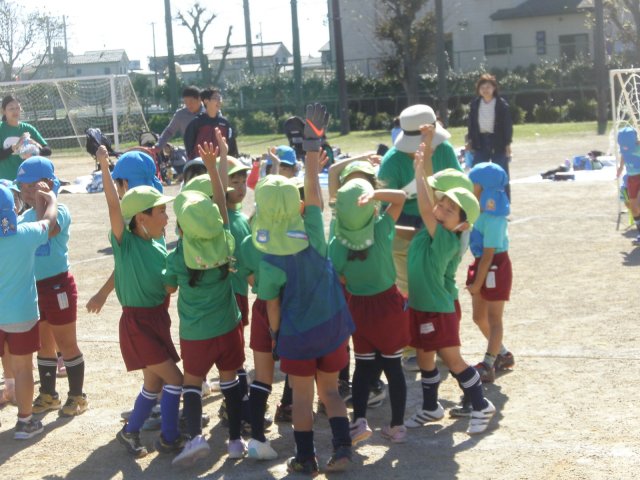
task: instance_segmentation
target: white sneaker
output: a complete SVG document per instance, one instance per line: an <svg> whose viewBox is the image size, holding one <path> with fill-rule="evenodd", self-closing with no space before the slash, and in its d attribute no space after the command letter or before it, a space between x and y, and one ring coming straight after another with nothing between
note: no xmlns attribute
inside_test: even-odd
<svg viewBox="0 0 640 480"><path fill-rule="evenodd" d="M189 467L196 463L196 461L207 456L211 450L203 435L198 435L187 442L180 453L172 460L172 466L177 467Z"/></svg>
<svg viewBox="0 0 640 480"><path fill-rule="evenodd" d="M269 441L261 442L253 438L248 441L248 457L253 459L260 460L272 460L277 458L278 456L277 452L274 450Z"/></svg>
<svg viewBox="0 0 640 480"><path fill-rule="evenodd" d="M350 425L350 435L352 442L352 447L366 440L371 437L372 431L368 424L367 420L364 418L359 418Z"/></svg>
<svg viewBox="0 0 640 480"><path fill-rule="evenodd" d="M241 438L236 440L229 440L227 445L228 449L228 457L232 459L239 459L244 457L247 453L247 447L245 442Z"/></svg>
<svg viewBox="0 0 640 480"><path fill-rule="evenodd" d="M399 425L392 427L388 425L381 428L381 435L385 438L389 440L393 443L405 443L407 440L407 428L403 425Z"/></svg>
<svg viewBox="0 0 640 480"><path fill-rule="evenodd" d="M468 427L466 432L471 435L476 434L483 433L488 427L490 421L496 411L496 409L492 402L487 399L486 400L488 404L484 409L479 411L475 410L471 411L471 416Z"/></svg>
<svg viewBox="0 0 640 480"><path fill-rule="evenodd" d="M404 423L407 428L415 428L423 426L428 423L441 420L444 416L445 413L443 408L439 402L436 409L431 411L427 410L419 410L411 417Z"/></svg>

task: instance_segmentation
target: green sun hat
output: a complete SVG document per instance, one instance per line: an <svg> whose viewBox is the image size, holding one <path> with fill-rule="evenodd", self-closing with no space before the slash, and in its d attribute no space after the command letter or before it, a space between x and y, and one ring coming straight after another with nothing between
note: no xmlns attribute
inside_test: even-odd
<svg viewBox="0 0 640 480"><path fill-rule="evenodd" d="M467 222L471 225L476 221L480 214L480 209L478 201L474 194L465 188L457 187L445 191L435 190L435 195L438 200L446 196L459 206L465 213L467 218Z"/></svg>
<svg viewBox="0 0 640 480"><path fill-rule="evenodd" d="M358 199L362 194L372 192L374 190L370 183L364 179L356 178L349 181L337 191L336 200L336 219L334 227L334 233L339 242L351 250L359 251L367 249L374 243L375 209L375 202L370 202L362 206L358 206Z"/></svg>
<svg viewBox="0 0 640 480"><path fill-rule="evenodd" d="M243 171L247 171L251 170L251 167L245 165L239 160L231 156L227 156L228 172L229 177L235 174Z"/></svg>
<svg viewBox="0 0 640 480"><path fill-rule="evenodd" d="M473 183L466 174L458 170L451 168L447 168L427 177L427 181L433 190L446 191L455 188L464 188L472 192L473 192Z"/></svg>
<svg viewBox="0 0 640 480"><path fill-rule="evenodd" d="M339 181L340 179L340 183L344 183L346 178L350 175L354 173L359 172L369 175L374 175L375 177L376 172L374 166L368 161L359 160L351 163L344 168L340 174Z"/></svg>
<svg viewBox="0 0 640 480"><path fill-rule="evenodd" d="M192 269L199 270L212 269L227 263L232 255L235 247L235 241L230 231L224 228L222 217L218 208L205 193L193 190L182 192L175 198L174 209L179 226L183 233L182 237L184 258L186 266Z"/></svg>
<svg viewBox="0 0 640 480"><path fill-rule="evenodd" d="M210 199L213 195L213 190L210 178L208 174L202 174L191 179L188 183L184 185L181 191L197 191L207 195ZM227 192L235 190L232 188L227 186Z"/></svg>
<svg viewBox="0 0 640 480"><path fill-rule="evenodd" d="M131 219L137 214L151 208L169 203L173 201L174 197L164 195L154 188L150 186L136 186L128 191L123 197L120 204L122 215L125 219Z"/></svg>
<svg viewBox="0 0 640 480"><path fill-rule="evenodd" d="M258 182L255 192L256 212L252 229L252 239L255 247L262 252L279 256L296 254L308 247L309 242L300 211L300 193L295 184L285 177L278 175L268 175Z"/></svg>

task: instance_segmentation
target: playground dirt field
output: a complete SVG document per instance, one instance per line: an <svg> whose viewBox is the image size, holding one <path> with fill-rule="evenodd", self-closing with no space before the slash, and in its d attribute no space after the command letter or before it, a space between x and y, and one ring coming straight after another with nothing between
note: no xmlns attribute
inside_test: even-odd
<svg viewBox="0 0 640 480"><path fill-rule="evenodd" d="M352 471L334 476L352 479L634 479L640 476L640 416L637 409L638 379L640 375L640 323L637 318L637 293L634 286L640 277L640 249L631 245L636 232L627 229L627 216L623 214L619 230L614 169L576 182L514 181L509 250L514 270L513 294L505 312L505 343L516 357L516 368L483 388L498 410L485 435L470 437L465 434L466 421L448 418L410 432L406 445L390 445L379 433L390 415L388 402L368 414L374 434L366 444L356 447ZM107 238L108 218L103 194L62 195L59 199L69 207L73 218L70 257L79 292L78 337L86 362L86 385L91 409L75 419L60 419L54 411L44 416L45 434L25 442L13 441L16 407L8 406L0 411L0 474L3 479L136 479L213 478L250 479L287 477L285 461L295 449L290 425L274 424L268 435L281 458L260 463L247 459L232 461L226 458L226 429L218 422L217 413L222 396L216 393L204 399L204 410L212 419L205 431L212 454L193 469L182 471L171 468L171 457L152 452L141 460L130 459L115 439L122 411L129 409L141 385L141 373L126 373L118 345L119 304L113 294L99 315L87 314L84 305L112 271L113 263ZM594 134L537 138L513 144L512 179L524 179L555 166L574 155L597 149L607 151L608 139ZM481 360L486 344L472 321L470 296L461 289L463 354L470 364ZM70 181L91 171L94 160L86 156L54 159L59 176ZM318 415L315 425L317 454L323 463L330 453L330 434L327 418ZM441 401L446 410L456 403L461 392L442 366ZM419 374L407 372L408 393L407 416L422 404ZM278 372L268 410L273 415L282 387L283 376ZM142 441L151 448L158 432L143 432ZM178 339L175 298L171 306L174 340ZM458 273L458 284L463 283L470 257L466 257ZM58 391L66 398L66 379L59 379ZM168 242L175 241L173 211ZM252 202L251 192L244 204L248 213ZM252 369L251 353L247 350L247 366ZM178 192L174 185L167 188L169 195Z"/></svg>

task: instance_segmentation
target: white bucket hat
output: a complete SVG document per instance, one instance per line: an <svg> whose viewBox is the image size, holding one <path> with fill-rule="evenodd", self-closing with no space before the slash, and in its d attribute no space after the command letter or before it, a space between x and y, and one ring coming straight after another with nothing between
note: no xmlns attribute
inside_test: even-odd
<svg viewBox="0 0 640 480"><path fill-rule="evenodd" d="M432 146L434 148L451 137L451 134L438 123L434 110L429 106L421 104L417 104L409 107L403 110L400 115L400 126L402 130L395 140L394 145L398 150L407 153L414 153L418 148L422 141L422 137L419 129L421 125L432 124L436 125Z"/></svg>

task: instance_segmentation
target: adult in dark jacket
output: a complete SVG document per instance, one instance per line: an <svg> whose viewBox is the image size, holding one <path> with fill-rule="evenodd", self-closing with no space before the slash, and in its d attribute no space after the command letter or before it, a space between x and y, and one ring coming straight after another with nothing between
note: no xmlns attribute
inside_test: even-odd
<svg viewBox="0 0 640 480"><path fill-rule="evenodd" d="M220 90L212 88L207 88L201 91L200 96L205 108L205 111L196 116L188 125L184 135L184 144L189 160L198 157L197 145L202 145L206 142L213 143L215 148L217 144L215 133L216 127L220 130L228 145L228 154L237 157L238 153L236 138L236 132L229 121L221 115L222 98Z"/></svg>
<svg viewBox="0 0 640 480"><path fill-rule="evenodd" d="M478 96L471 102L468 124L468 143L467 148L473 152L474 164L490 161L501 166L510 178L509 169L509 164L511 157L511 147L513 131L513 126L507 101L499 95L497 82L494 76L490 74L483 74L476 83L476 92ZM511 197L509 184L505 189L510 200Z"/></svg>

